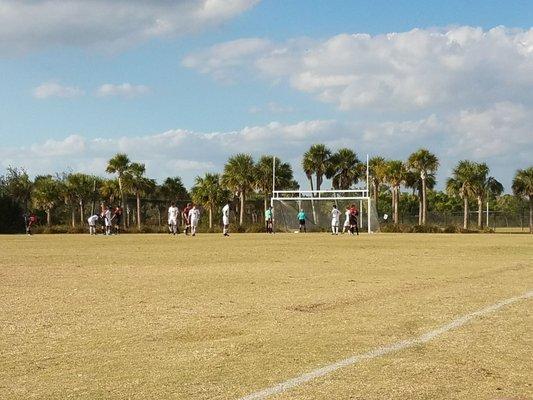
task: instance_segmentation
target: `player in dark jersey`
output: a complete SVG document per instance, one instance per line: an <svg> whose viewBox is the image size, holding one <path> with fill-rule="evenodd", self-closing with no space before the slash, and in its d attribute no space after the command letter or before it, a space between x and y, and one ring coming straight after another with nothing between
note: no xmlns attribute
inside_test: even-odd
<svg viewBox="0 0 533 400"><path fill-rule="evenodd" d="M185 235L188 235L191 229L191 226L189 216L189 212L192 208L192 204L190 203L188 203L186 207L184 209L182 213L182 218L185 229L184 228Z"/></svg>
<svg viewBox="0 0 533 400"><path fill-rule="evenodd" d="M117 205L114 210L112 219L115 232L115 234L119 234L122 221L123 211L122 207L121 207Z"/></svg>

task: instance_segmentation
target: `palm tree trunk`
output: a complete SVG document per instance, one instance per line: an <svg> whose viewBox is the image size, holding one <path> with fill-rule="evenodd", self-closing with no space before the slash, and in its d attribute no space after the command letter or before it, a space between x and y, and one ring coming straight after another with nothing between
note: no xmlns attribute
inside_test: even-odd
<svg viewBox="0 0 533 400"><path fill-rule="evenodd" d="M313 200L314 194L312 193L311 197L311 201L313 217L313 223L315 224L319 223L317 221L317 217L315 207L315 205ZM309 178L310 188L313 193L313 184L312 177Z"/></svg>
<svg viewBox="0 0 533 400"><path fill-rule="evenodd" d="M425 225L427 221L427 201L426 197L427 191L426 182L426 178L422 177L422 225Z"/></svg>
<svg viewBox="0 0 533 400"><path fill-rule="evenodd" d="M136 194L137 212L137 220L138 230L141 230L141 206L140 193L138 193Z"/></svg>
<svg viewBox="0 0 533 400"><path fill-rule="evenodd" d="M394 186L391 186L391 210L392 214L393 222L396 223L395 210L395 197L396 195Z"/></svg>
<svg viewBox="0 0 533 400"><path fill-rule="evenodd" d="M71 225L74 229L76 225L76 211L74 207L75 206L72 206L71 211Z"/></svg>
<svg viewBox="0 0 533 400"><path fill-rule="evenodd" d="M533 196L530 196L529 199L529 224L530 234L533 234Z"/></svg>
<svg viewBox="0 0 533 400"><path fill-rule="evenodd" d="M126 209L125 200L123 189L122 178L120 174L119 174L118 178L119 188L121 199L121 204L122 210L125 210ZM129 226L129 220L127 224L125 218L123 218L123 228L126 228L126 226Z"/></svg>
<svg viewBox="0 0 533 400"><path fill-rule="evenodd" d="M265 192L264 201L264 212L266 212L267 208L267 203L268 205L267 200L268 196Z"/></svg>
<svg viewBox="0 0 533 400"><path fill-rule="evenodd" d="M47 222L47 226L50 227L51 225L51 209L46 209L45 212L46 212Z"/></svg>
<svg viewBox="0 0 533 400"><path fill-rule="evenodd" d="M372 183L373 191L374 203L378 214L379 216L378 205L378 196L379 186L376 181L374 181Z"/></svg>
<svg viewBox="0 0 533 400"><path fill-rule="evenodd" d="M422 218L423 208L422 197L422 193L419 192L418 195L418 202L419 206L418 215L418 225L422 225Z"/></svg>
<svg viewBox="0 0 533 400"><path fill-rule="evenodd" d="M477 197L478 207L478 228L481 229L483 228L483 202L481 197L479 196Z"/></svg>
<svg viewBox="0 0 533 400"><path fill-rule="evenodd" d="M208 210L209 214L209 228L212 229L212 217L213 213L212 206L210 206Z"/></svg>
<svg viewBox="0 0 533 400"><path fill-rule="evenodd" d="M241 226L243 225L244 213L244 209L245 195L244 191L241 191L240 194L240 210L239 225Z"/></svg>
<svg viewBox="0 0 533 400"><path fill-rule="evenodd" d="M83 200L80 200L80 222L82 226L84 224L85 212L84 208L84 204Z"/></svg>
<svg viewBox="0 0 533 400"><path fill-rule="evenodd" d="M465 196L463 200L464 206L464 212L463 227L465 230L468 229L468 224L469 220L468 216L469 212L468 207L468 198Z"/></svg>

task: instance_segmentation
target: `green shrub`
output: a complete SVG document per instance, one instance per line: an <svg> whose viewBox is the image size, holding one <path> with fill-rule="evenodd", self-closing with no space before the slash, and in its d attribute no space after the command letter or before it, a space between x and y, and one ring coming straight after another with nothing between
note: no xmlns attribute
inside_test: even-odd
<svg viewBox="0 0 533 400"><path fill-rule="evenodd" d="M443 233L459 233L460 231L458 227L453 225L448 225L450 226L446 226L443 230Z"/></svg>
<svg viewBox="0 0 533 400"><path fill-rule="evenodd" d="M442 232L441 228L435 225L415 225L411 227L410 232L415 233L440 233Z"/></svg>
<svg viewBox="0 0 533 400"><path fill-rule="evenodd" d="M381 225L380 231L386 233L403 233L408 232L410 231L410 227L406 225L400 224L386 224L382 226Z"/></svg>

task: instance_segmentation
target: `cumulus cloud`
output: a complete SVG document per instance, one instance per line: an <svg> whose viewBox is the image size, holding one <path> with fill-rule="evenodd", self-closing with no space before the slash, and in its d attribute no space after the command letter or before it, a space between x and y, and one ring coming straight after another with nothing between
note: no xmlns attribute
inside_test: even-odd
<svg viewBox="0 0 533 400"><path fill-rule="evenodd" d="M153 0L149 1L137 0L14 0L0 0L0 54L40 49L52 46L69 46L111 49L126 47L154 38L188 34L218 25L242 13L256 4L260 0Z"/></svg>
<svg viewBox="0 0 533 400"><path fill-rule="evenodd" d="M499 27L485 31L480 28L464 26L447 29L416 29L406 32L377 35L359 34L340 34L324 40L300 39L277 43L261 39L243 39L220 44L189 55L183 61L184 65L219 79L231 80L242 76L244 71L249 70L273 81L284 80L297 90L311 94L321 101L334 104L341 110L368 109L407 111L425 110L437 107L445 109L512 101L533 103L533 30L510 29Z"/></svg>
<svg viewBox="0 0 533 400"><path fill-rule="evenodd" d="M0 148L0 165L5 167L9 165L23 166L32 174L48 173L70 169L103 175L107 160L117 152L126 152L132 160L146 163L148 176L160 179L169 176L181 175L187 185L192 185L196 176L209 172L220 172L228 157L238 152L250 153L255 157L265 154L274 154L292 163L296 176L302 185L306 185L306 180L300 166L302 153L313 143L324 143L333 149L348 147L355 149L361 158L366 154L375 155L379 154L389 158L404 159L413 151L420 147L428 147L439 156L442 166L439 178L441 183L457 161L466 158L489 162L493 174L509 186L514 169L530 164L533 151L533 117L522 104L499 103L491 107L466 109L452 115L441 117L435 115L409 120L373 122L345 122L333 120L311 120L288 124L274 122L264 125L244 127L240 130L223 132L198 132L180 129L175 129L151 135L113 138L88 138L81 135L71 135L62 140L48 140L43 143L36 143L27 148Z"/></svg>
<svg viewBox="0 0 533 400"><path fill-rule="evenodd" d="M131 98L141 96L150 92L150 87L143 85L133 85L129 83L124 83L122 84L104 84L97 88L96 93L97 96L102 97L118 96L122 97Z"/></svg>
<svg viewBox="0 0 533 400"><path fill-rule="evenodd" d="M65 86L59 83L55 82L46 82L36 87L33 91L33 97L40 99L45 99L54 97L63 98L69 98L78 97L84 95L84 91L78 87L70 86Z"/></svg>

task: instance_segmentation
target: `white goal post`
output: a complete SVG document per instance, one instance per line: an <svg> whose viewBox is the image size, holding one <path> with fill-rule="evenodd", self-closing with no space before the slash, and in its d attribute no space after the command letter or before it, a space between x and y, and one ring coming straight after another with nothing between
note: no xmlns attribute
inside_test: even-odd
<svg viewBox="0 0 533 400"><path fill-rule="evenodd" d="M360 188L344 190L276 190L275 187L275 156L273 160L273 191L270 204L273 210L276 202L282 202L296 201L299 205L303 202L321 202L326 201L335 203L348 201L353 202L358 202L361 214L363 211L363 205L366 206L367 232L372 233L371 215L372 205L372 201L369 190L369 157L367 154L366 161L366 179L364 188ZM362 228L362 215L360 214L359 224ZM274 224L276 219L274 214Z"/></svg>

